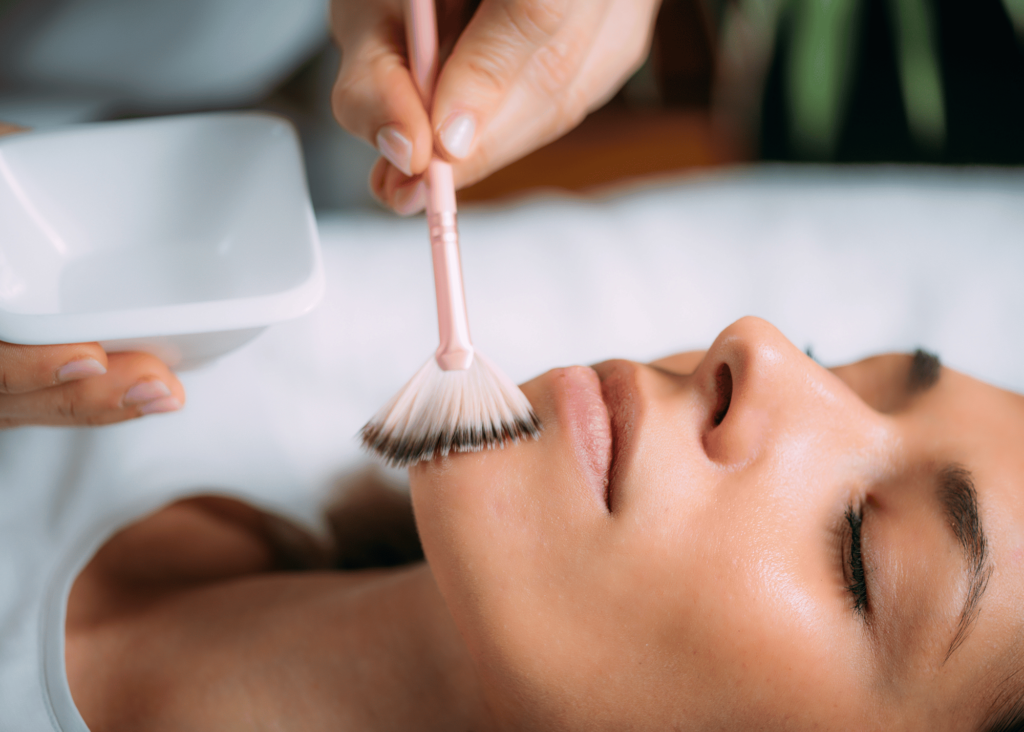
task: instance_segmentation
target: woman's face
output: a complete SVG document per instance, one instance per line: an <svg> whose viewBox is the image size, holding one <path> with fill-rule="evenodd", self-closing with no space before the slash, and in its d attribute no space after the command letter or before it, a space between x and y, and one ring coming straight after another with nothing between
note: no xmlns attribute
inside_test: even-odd
<svg viewBox="0 0 1024 732"><path fill-rule="evenodd" d="M517 729L674 729L963 728L979 722L1011 699L1024 613L1024 398L942 368L923 356L886 355L828 371L815 363L764 321L747 317L724 330L705 354L682 354L645 366L623 361L552 370L522 387L546 426L540 439L497 451L454 455L412 469L413 498L422 541L440 587L475 660L493 713Z"/></svg>

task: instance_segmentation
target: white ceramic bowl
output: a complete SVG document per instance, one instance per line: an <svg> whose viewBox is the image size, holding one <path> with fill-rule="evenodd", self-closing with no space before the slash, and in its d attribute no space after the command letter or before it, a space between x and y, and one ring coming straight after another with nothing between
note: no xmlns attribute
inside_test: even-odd
<svg viewBox="0 0 1024 732"><path fill-rule="evenodd" d="M324 279L319 242L295 132L287 121L262 113L220 113L101 123L0 138L0 340L26 345L100 341L108 351L143 350L156 354L173 368L186 369L216 358L250 340L268 325L303 314L316 305L324 291Z"/></svg>

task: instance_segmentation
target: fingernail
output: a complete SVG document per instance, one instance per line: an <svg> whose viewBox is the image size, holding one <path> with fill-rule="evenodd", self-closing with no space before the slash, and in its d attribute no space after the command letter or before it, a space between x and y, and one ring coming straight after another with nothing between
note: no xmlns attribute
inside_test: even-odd
<svg viewBox="0 0 1024 732"><path fill-rule="evenodd" d="M413 186L407 186L396 190L393 199L393 207L396 212L404 216L408 216L419 212L425 207L427 194L425 182L421 180Z"/></svg>
<svg viewBox="0 0 1024 732"><path fill-rule="evenodd" d="M157 380L150 380L137 383L126 392L123 400L125 405L134 405L170 396L172 391L162 382Z"/></svg>
<svg viewBox="0 0 1024 732"><path fill-rule="evenodd" d="M463 158L467 156L474 138L476 125L474 117L467 113L460 113L450 118L443 126L440 137L445 150L454 157Z"/></svg>
<svg viewBox="0 0 1024 732"><path fill-rule="evenodd" d="M168 396L154 400L144 404L139 407L139 412L144 415L150 414L171 412L179 410L182 406L178 399L172 396Z"/></svg>
<svg viewBox="0 0 1024 732"><path fill-rule="evenodd" d="M66 364L59 369L56 375L57 381L61 383L93 376L102 375L106 373L106 368L99 362L95 359L89 358L72 361Z"/></svg>
<svg viewBox="0 0 1024 732"><path fill-rule="evenodd" d="M376 136L376 142L379 153L407 176L411 176L412 143L393 126L387 125L379 130Z"/></svg>

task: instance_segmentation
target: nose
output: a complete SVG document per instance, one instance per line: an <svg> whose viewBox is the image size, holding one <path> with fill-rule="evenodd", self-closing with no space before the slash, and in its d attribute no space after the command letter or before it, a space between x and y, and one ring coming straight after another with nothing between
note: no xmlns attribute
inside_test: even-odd
<svg viewBox="0 0 1024 732"><path fill-rule="evenodd" d="M864 425L864 419L871 419L870 410L839 379L801 352L772 325L756 317L745 317L726 328L713 343L696 374L696 387L709 407L701 441L709 459L723 466L737 468L755 461L767 451L780 449L785 444L794 440L805 441L833 429L853 430Z"/></svg>

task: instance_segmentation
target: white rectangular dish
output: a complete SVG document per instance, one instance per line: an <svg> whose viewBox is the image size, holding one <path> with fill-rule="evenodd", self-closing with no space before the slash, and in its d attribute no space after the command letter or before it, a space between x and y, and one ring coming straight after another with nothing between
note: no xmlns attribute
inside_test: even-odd
<svg viewBox="0 0 1024 732"><path fill-rule="evenodd" d="M319 242L295 131L287 121L263 113L217 113L90 124L50 131L24 133L0 138L0 340L26 345L100 341L108 351L145 350L158 355L173 368L188 369L237 348L271 324L301 315L314 307L323 295L324 281Z"/></svg>

